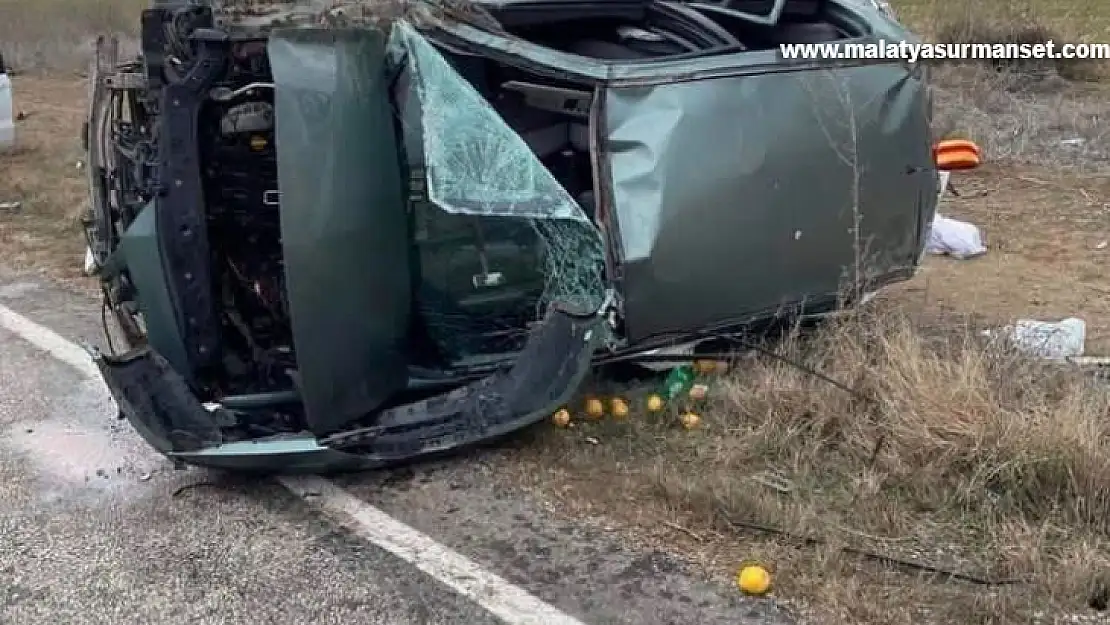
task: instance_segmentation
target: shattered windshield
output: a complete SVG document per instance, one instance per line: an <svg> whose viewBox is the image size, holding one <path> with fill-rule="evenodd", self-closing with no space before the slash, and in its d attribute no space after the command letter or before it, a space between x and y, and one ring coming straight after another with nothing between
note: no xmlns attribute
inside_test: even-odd
<svg viewBox="0 0 1110 625"><path fill-rule="evenodd" d="M537 249L519 253L513 265L519 266L523 257L534 253L543 284L531 305L533 318L541 318L549 304L556 301L586 310L596 310L604 300L602 239L600 232L571 195L534 154L522 137L512 130L480 93L452 67L445 57L409 24L400 21L393 25L390 47L392 61L402 77L394 88L410 172L410 185L424 183L427 200L439 210L468 223L460 227L477 239L482 266L496 261L496 241L504 247L515 241L525 249ZM483 276L491 285L508 278L494 266L484 266ZM424 236L418 223L417 241ZM445 318L450 314L441 310L438 314Z"/></svg>

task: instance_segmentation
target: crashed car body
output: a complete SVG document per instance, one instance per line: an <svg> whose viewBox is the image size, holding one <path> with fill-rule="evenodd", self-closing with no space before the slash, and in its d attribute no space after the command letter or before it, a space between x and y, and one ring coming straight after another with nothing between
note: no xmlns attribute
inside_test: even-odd
<svg viewBox="0 0 1110 625"><path fill-rule="evenodd" d="M647 0L515 0L486 4L317 2L157 2L143 14L140 59L122 63L112 42L99 41L89 110L90 258L130 349L93 355L123 416L160 452L183 463L247 470L316 471L384 466L487 441L538 422L567 402L595 364L736 333L775 319L827 314L854 301L843 297L846 281L866 293L913 276L938 197L929 126L930 102L921 68L893 60L784 60L779 43L913 39L882 8L845 0L730 0L712 3Z"/></svg>

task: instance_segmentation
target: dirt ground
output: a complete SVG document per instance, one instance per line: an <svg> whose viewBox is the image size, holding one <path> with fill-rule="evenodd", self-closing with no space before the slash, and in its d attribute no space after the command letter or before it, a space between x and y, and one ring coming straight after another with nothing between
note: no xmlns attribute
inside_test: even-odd
<svg viewBox="0 0 1110 625"><path fill-rule="evenodd" d="M83 155L80 135L86 107L86 81L70 78L44 78L27 76L12 79L16 113L26 116L17 123L17 145L12 152L0 155L0 202L19 202L18 210L0 211L0 246L4 263L14 270L39 273L71 288L88 291L94 286L81 275L84 249L80 218L88 199L85 171L81 168Z"/></svg>
<svg viewBox="0 0 1110 625"><path fill-rule="evenodd" d="M925 313L970 315L986 325L1004 324L1021 317L1052 321L1075 316L1087 322L1087 350L1090 355L1110 355L1110 275L1107 262L1110 258L1110 173L1075 173L1042 167L988 164L980 169L954 175L953 184L961 196L947 196L939 209L942 214L979 225L987 243L988 253L972 260L958 260L948 257L929 257L915 279L893 289L890 294L921 305Z"/></svg>

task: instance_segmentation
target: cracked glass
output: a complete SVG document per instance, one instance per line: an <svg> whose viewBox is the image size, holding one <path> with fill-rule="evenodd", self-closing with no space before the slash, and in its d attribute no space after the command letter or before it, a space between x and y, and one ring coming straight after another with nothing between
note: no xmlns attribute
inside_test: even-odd
<svg viewBox="0 0 1110 625"><path fill-rule="evenodd" d="M408 23L396 22L392 28L390 48L393 69L404 77L394 85L394 95L402 130L412 189L423 185L427 202L439 210L456 217L454 228L463 233L459 240L476 247L484 279L514 281L487 265L487 258L502 252L501 260L525 275L531 270L542 280L533 297L525 298L533 321L541 318L553 302L589 312L601 307L606 293L603 280L604 254L601 232L572 197L538 159L520 135L513 131L475 88L459 74L439 51ZM446 333L457 334L480 328L463 327L465 314L453 321L449 310L440 306L431 313L440 317L434 322L451 326ZM477 320L470 318L466 323L511 324L505 318ZM445 246L444 255L459 254L460 246ZM418 247L423 236L420 223L416 227Z"/></svg>

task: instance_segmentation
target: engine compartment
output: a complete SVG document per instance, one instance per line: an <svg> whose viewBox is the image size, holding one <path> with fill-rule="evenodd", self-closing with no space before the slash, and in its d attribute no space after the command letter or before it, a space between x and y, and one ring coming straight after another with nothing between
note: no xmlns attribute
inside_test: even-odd
<svg viewBox="0 0 1110 625"><path fill-rule="evenodd" d="M290 389L296 365L284 278L275 133L273 89L261 88L240 92L242 88L252 84L269 84L271 77L263 41L235 45L223 80L216 87L217 92L242 94L208 99L200 109L198 132L212 276L212 293L219 309L222 375L213 377L212 383L222 386L222 393L247 392L256 393Z"/></svg>

